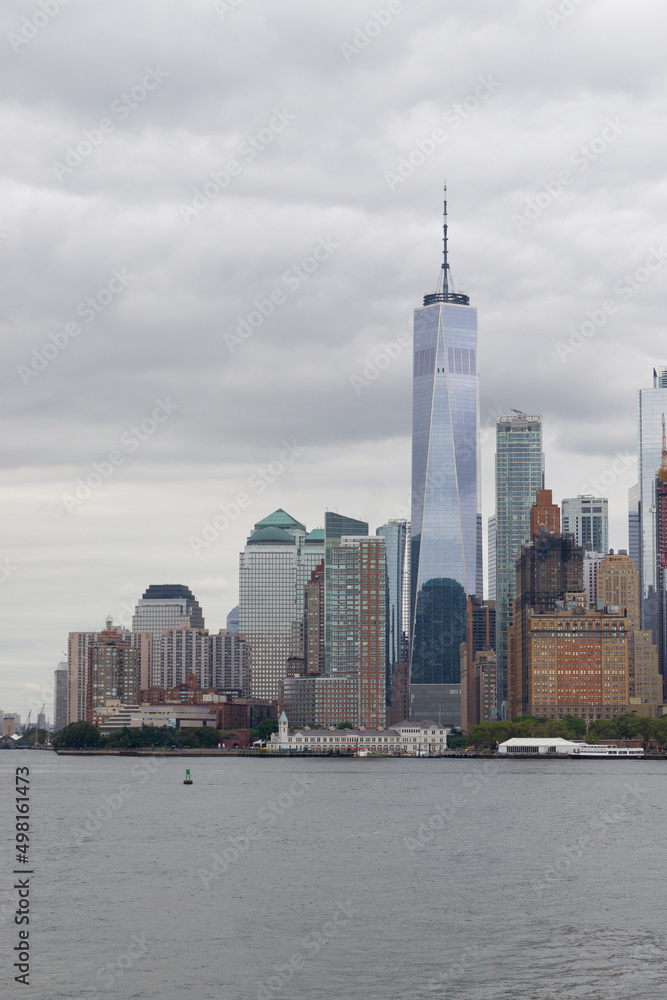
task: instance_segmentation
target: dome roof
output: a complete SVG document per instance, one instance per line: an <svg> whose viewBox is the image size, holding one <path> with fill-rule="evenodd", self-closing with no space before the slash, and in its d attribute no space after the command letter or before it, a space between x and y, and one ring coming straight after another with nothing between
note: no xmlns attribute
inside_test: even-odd
<svg viewBox="0 0 667 1000"><path fill-rule="evenodd" d="M256 530L248 540L248 544L277 543L294 545L294 540L288 532L280 528L272 527L267 527Z"/></svg>

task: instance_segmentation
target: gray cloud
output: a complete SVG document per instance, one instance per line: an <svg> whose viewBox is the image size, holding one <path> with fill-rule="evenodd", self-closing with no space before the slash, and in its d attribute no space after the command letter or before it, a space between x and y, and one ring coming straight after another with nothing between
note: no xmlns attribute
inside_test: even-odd
<svg viewBox="0 0 667 1000"><path fill-rule="evenodd" d="M156 581L195 585L211 627L219 627L236 600L237 554L253 522L280 505L315 526L329 505L381 524L409 497L410 348L357 394L350 378L411 327L411 313L439 277L441 179L448 178L454 279L479 309L483 424L513 405L544 414L548 481L560 500L634 446L636 394L663 355L665 269L625 299L614 288L664 241L665 12L655 1L589 0L552 27L546 15L558 2L411 2L353 55L346 49L385 4L244 1L221 17L213 2L67 3L24 44L9 40L39 8L12 0L0 12L3 147L0 329L4 351L0 462L5 517L0 554L18 568L0 585L10 627L3 633L2 708L25 710L30 685L48 681L71 628L94 628ZM306 451L207 552L195 557L186 540L220 504L232 502L253 471L276 457L283 440L296 440ZM68 514L61 496L119 446L124 461L84 505ZM133 450L119 442L166 397L179 407ZM563 359L557 349L609 298L619 303L600 328ZM623 547L630 470L610 488L613 545ZM284 299L231 351L228 338L278 290ZM19 374L60 337L69 322L80 328L35 375ZM87 323L85 311L123 270L133 278ZM483 449L485 514L493 504L493 435ZM295 272L327 238L339 245L297 284ZM496 82L475 105L479 79ZM573 178L555 194L563 170ZM520 226L531 202L540 210Z"/></svg>

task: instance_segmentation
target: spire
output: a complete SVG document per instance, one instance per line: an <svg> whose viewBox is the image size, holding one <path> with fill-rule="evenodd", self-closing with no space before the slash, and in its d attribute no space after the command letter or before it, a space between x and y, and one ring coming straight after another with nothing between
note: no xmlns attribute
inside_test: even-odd
<svg viewBox="0 0 667 1000"><path fill-rule="evenodd" d="M469 305L469 296L452 291L453 285L448 257L448 225L447 202L447 187L445 179L444 186L443 217L443 260L440 277L435 292L425 295L423 302L424 306L440 303L450 303L460 305Z"/></svg>
<svg viewBox="0 0 667 1000"><path fill-rule="evenodd" d="M443 249L442 280L442 290L445 297L445 302L448 294L449 286L448 240L447 205L447 187L445 178L444 187L443 218Z"/></svg>

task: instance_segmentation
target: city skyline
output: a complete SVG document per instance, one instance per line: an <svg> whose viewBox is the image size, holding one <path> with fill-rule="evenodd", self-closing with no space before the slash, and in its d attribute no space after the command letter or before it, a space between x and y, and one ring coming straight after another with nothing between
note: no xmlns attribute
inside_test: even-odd
<svg viewBox="0 0 667 1000"><path fill-rule="evenodd" d="M307 27L309 46L294 46L293 21L265 0L253 0L221 19L211 3L186 12L168 3L151 31L121 1L113 17L133 26L131 52L104 10L68 8L10 55L13 97L7 108L7 202L1 225L6 390L3 396L3 603L10 623L2 638L2 703L26 715L30 699L40 706L70 629L98 630L108 614L129 625L128 611L151 580L187 581L217 628L236 603L236 560L250 527L265 511L282 507L319 526L325 504L377 525L409 514L411 317L439 248L438 196L446 175L450 191L456 284L469 293L479 312L483 517L492 513L494 420L514 407L543 416L551 486L557 499L596 490L610 499L610 546L626 548L625 494L636 481L635 396L653 366L661 367L662 221L660 128L664 73L659 13L642 2L631 12L587 4L556 25L517 2L497 10L478 3L409 6L359 52L342 52L369 15L356 3L321 9L295 2L293 16ZM88 41L103 31L104 57L90 61ZM19 29L22 13L3 11L6 34ZM259 47L264 57L261 78L247 77ZM441 59L453 36L459 40L450 60ZM85 89L71 86L72 73L89 81ZM191 74L191 51L198 52L199 73ZM244 85L229 89L229 73ZM231 160L240 170L224 178Z"/></svg>

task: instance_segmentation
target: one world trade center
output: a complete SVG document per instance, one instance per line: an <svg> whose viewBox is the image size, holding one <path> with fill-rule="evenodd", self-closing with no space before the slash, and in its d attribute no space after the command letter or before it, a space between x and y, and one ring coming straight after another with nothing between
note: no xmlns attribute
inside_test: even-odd
<svg viewBox="0 0 667 1000"><path fill-rule="evenodd" d="M469 305L469 296L453 291L448 261L447 204L445 199L443 262L436 292L425 296L423 306L414 312L412 464L411 639L411 684L455 684L460 682L460 643L465 641L467 596L483 594L481 500L480 481L477 310Z"/></svg>

